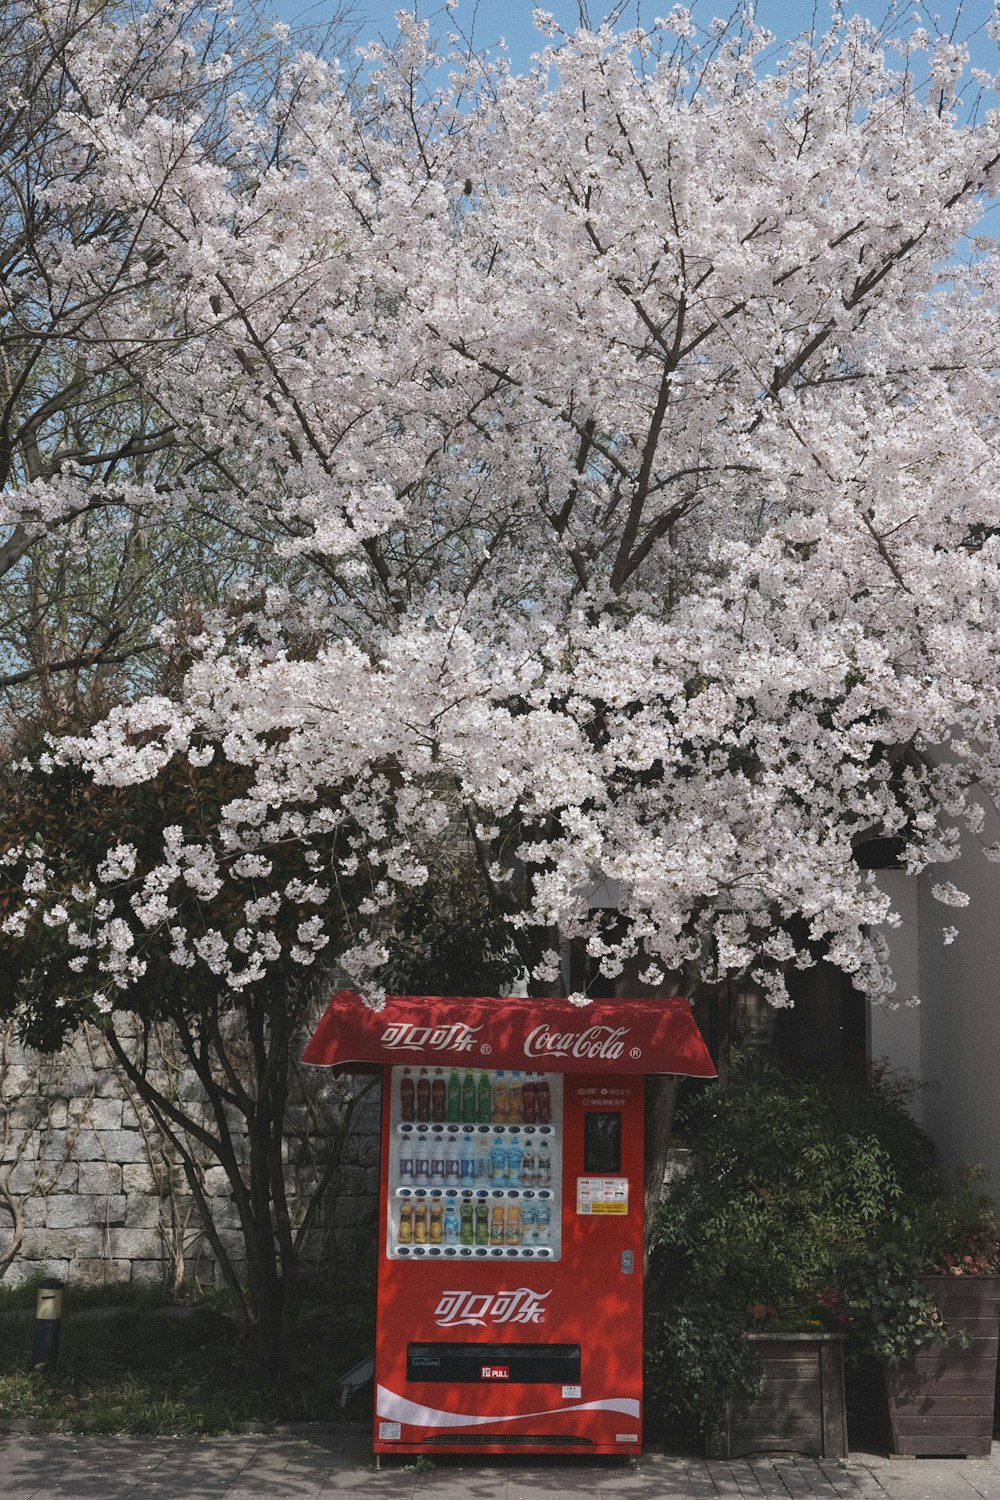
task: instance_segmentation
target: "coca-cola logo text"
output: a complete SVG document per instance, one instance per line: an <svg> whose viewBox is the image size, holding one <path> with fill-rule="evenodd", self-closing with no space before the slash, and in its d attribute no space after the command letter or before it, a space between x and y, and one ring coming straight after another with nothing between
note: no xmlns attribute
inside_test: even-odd
<svg viewBox="0 0 1000 1500"><path fill-rule="evenodd" d="M448 1051L467 1052L473 1050L475 1039L482 1027L470 1027L463 1023L433 1026L422 1026L403 1022L390 1024L380 1037L380 1045L387 1050L436 1051Z"/></svg>
<svg viewBox="0 0 1000 1500"><path fill-rule="evenodd" d="M473 1326L482 1328L488 1324L541 1324L545 1317L544 1301L551 1295L551 1289L539 1293L524 1286L515 1290L493 1293L480 1293L464 1290L450 1290L443 1293L434 1314L439 1327Z"/></svg>
<svg viewBox="0 0 1000 1500"><path fill-rule="evenodd" d="M629 1034L628 1028L596 1025L579 1032L553 1032L548 1025L544 1024L532 1029L525 1041L525 1055L529 1057L551 1057L597 1058L612 1060L619 1058L624 1050L624 1040Z"/></svg>

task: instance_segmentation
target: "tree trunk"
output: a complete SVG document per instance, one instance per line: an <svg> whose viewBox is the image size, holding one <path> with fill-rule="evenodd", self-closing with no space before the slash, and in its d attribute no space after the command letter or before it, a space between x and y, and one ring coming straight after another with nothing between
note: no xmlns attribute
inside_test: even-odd
<svg viewBox="0 0 1000 1500"><path fill-rule="evenodd" d="M649 1076L645 1082L644 1201L644 1239L647 1255L656 1213L661 1196L667 1160L672 1141L672 1130L679 1080L672 1076ZM637 976L647 965L648 960L642 956L629 961L616 983L616 996L626 1002L630 998L670 998L683 993L682 975L667 974L659 985L653 986L642 984Z"/></svg>
<svg viewBox="0 0 1000 1500"><path fill-rule="evenodd" d="M135 1059L114 1031L107 1033L108 1045L182 1165L207 1238L213 1250L247 1338L253 1375L273 1385L284 1371L297 1304L298 1245L289 1220L282 1153L288 1098L287 1078L291 1063L292 1019L282 1014L271 1020L247 1002L242 1036L224 1036L214 1015L176 1015L176 1034L185 1058L200 1079L207 1113L189 1108L187 1100L158 1087L144 1057ZM200 1180L197 1147L207 1149L225 1172L240 1227L243 1257L231 1251L218 1228ZM246 1135L245 1162L233 1128Z"/></svg>
<svg viewBox="0 0 1000 1500"><path fill-rule="evenodd" d="M648 1253L656 1213L662 1193L667 1160L672 1141L672 1130L679 1080L672 1076L655 1076L646 1078L645 1091L645 1158L644 1181L644 1242Z"/></svg>

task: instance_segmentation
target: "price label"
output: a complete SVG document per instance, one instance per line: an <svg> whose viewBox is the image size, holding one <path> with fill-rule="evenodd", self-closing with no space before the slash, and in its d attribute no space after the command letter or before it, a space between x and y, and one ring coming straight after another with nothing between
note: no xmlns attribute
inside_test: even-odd
<svg viewBox="0 0 1000 1500"><path fill-rule="evenodd" d="M577 1177L577 1215L626 1215L628 1210L629 1183L627 1177Z"/></svg>

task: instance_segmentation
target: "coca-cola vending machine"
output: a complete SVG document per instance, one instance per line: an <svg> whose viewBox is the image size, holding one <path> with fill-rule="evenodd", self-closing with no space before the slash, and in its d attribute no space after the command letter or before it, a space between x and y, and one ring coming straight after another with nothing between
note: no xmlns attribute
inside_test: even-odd
<svg viewBox="0 0 1000 1500"><path fill-rule="evenodd" d="M347 991L335 996L303 1055L304 1062L342 1067L381 1064L383 1087L374 1449L375 1453L488 1452L638 1453L642 1442L644 1077L653 1073L711 1077L716 1072L685 999L597 1001L582 1009L559 1000L390 997L378 1013Z"/></svg>

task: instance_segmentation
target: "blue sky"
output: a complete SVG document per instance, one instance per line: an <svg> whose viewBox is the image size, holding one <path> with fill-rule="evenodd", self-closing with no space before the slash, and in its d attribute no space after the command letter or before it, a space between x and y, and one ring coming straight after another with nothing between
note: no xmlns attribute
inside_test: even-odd
<svg viewBox="0 0 1000 1500"><path fill-rule="evenodd" d="M443 0L339 0L350 7L352 25L358 29L358 41L396 34L395 15L401 8L430 19L435 33L442 39L457 21L481 51L490 49L501 35L505 40L517 69L527 68L531 54L543 43L530 22L535 7L550 11L564 28L573 29L579 22L579 0L459 0L455 17L449 16ZM1000 45L988 37L986 29L998 0L869 0L843 0L846 14L861 14L899 37L907 34L919 23L931 33L950 35L969 43L971 64L1000 80ZM830 0L756 0L757 19L782 42L814 28L820 35L830 22ZM270 0L276 18L322 25L338 7L338 0ZM618 0L626 23L632 24L668 14L675 0ZM685 0L700 23L738 12L747 0ZM978 232L995 235L1000 202L993 200L986 208ZM598 24L615 0L586 0L592 24ZM978 88L970 81L966 100L974 107ZM995 105L996 93L987 102Z"/></svg>
<svg viewBox="0 0 1000 1500"><path fill-rule="evenodd" d="M944 33L957 26L957 35L971 41L974 63L995 73L1000 71L1000 49L984 35L992 10L992 0L894 0L847 0L846 8L880 23L891 12L896 30L908 32L914 14L931 30L935 21ZM530 21L536 0L459 0L457 17L479 46L488 48L504 35L516 64L523 67L539 41ZM395 32L394 14L401 8L417 11L421 17L430 17L441 35L452 25L441 0L353 0L353 11L364 38ZM821 31L829 21L829 0L758 0L757 8L759 21L783 40L811 28L814 16ZM324 21L330 15L336 0L273 0L275 13L288 20ZM674 0L623 0L625 19L646 21L670 11ZM706 21L715 15L726 15L738 8L737 0L695 0L695 16ZM579 14L577 0L546 0L542 7L552 12L561 23L572 28ZM605 14L601 0L589 0L591 19L596 22Z"/></svg>

